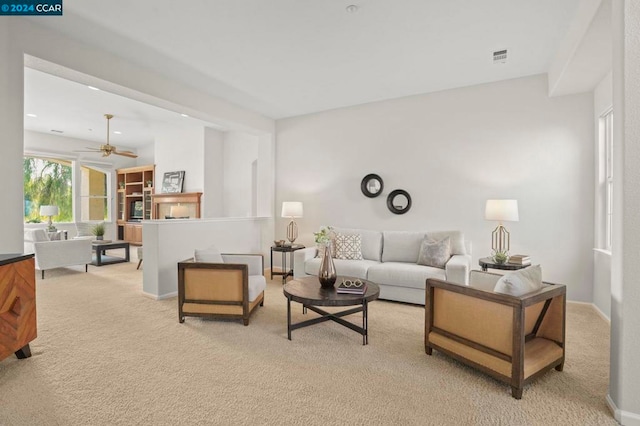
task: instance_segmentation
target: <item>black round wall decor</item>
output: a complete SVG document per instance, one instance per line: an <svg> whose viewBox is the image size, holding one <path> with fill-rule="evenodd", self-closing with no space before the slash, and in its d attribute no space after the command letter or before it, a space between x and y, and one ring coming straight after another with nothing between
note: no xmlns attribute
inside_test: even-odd
<svg viewBox="0 0 640 426"><path fill-rule="evenodd" d="M375 174L368 174L362 179L361 184L361 190L364 195L370 198L374 198L381 194L383 190L384 186L383 180L379 175Z"/></svg>
<svg viewBox="0 0 640 426"><path fill-rule="evenodd" d="M412 202L411 197L407 191L400 189L396 189L389 194L387 198L387 206L390 211L395 214L403 214L407 212L411 208Z"/></svg>

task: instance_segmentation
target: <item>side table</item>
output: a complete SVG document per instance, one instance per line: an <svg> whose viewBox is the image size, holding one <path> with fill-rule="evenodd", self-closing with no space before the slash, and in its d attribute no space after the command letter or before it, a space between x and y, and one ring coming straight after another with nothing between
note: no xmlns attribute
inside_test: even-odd
<svg viewBox="0 0 640 426"><path fill-rule="evenodd" d="M517 270L522 269L530 265L529 264L525 265L512 263L504 263L500 264L495 262L492 257L487 257L479 259L479 264L484 272L489 268L493 269L506 270Z"/></svg>
<svg viewBox="0 0 640 426"><path fill-rule="evenodd" d="M292 245L274 246L271 247L270 259L271 275L272 280L274 275L278 275L282 276L283 284L286 282L287 277L292 276L293 278L293 260L294 252L299 249L303 249L306 247L304 245L296 244L292 244ZM282 253L282 267L281 271L273 271L273 253L275 252ZM287 267L287 257L286 253L289 253L289 267Z"/></svg>

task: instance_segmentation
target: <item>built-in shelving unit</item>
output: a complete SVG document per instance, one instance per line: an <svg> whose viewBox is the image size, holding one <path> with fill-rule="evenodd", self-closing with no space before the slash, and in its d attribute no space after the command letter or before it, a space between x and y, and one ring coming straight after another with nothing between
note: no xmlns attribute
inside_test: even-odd
<svg viewBox="0 0 640 426"><path fill-rule="evenodd" d="M142 220L148 220L152 218L152 195L154 194L155 172L155 165L150 165L119 169L117 171L117 214L118 238L129 242L132 244L142 244L142 226L139 222Z"/></svg>

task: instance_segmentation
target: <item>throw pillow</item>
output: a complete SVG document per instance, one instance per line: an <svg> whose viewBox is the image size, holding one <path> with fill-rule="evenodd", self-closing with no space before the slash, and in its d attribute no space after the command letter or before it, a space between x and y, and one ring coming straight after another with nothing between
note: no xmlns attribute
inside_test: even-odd
<svg viewBox="0 0 640 426"><path fill-rule="evenodd" d="M450 237L447 237L439 241L432 240L425 237L420 247L420 249L417 264L421 265L434 267L444 269L446 264L451 257Z"/></svg>
<svg viewBox="0 0 640 426"><path fill-rule="evenodd" d="M361 249L361 237L359 234L349 235L337 233L335 239L335 258L340 259L359 260L363 260Z"/></svg>
<svg viewBox="0 0 640 426"><path fill-rule="evenodd" d="M542 288L541 268L540 265L534 265L514 272L508 273L501 277L497 282L493 292L505 293L511 295L518 296L538 290Z"/></svg>
<svg viewBox="0 0 640 426"><path fill-rule="evenodd" d="M212 246L206 249L196 249L194 254L195 262L221 263L225 263L219 250L214 246Z"/></svg>
<svg viewBox="0 0 640 426"><path fill-rule="evenodd" d="M92 237L94 236L92 230L95 225L91 223L83 222L76 222L76 226L77 234L78 237Z"/></svg>

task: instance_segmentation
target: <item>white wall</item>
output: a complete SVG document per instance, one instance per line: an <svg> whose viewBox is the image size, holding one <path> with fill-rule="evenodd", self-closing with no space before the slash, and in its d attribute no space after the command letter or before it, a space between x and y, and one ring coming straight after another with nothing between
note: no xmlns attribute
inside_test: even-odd
<svg viewBox="0 0 640 426"><path fill-rule="evenodd" d="M613 0L613 49L614 53L613 70L614 138L614 169L618 178L614 195L614 235L621 236L614 239L612 250L611 315L611 340L609 404L614 410L616 419L623 425L640 425L640 369L637 364L640 351L640 287L637 280L640 275L640 263L638 257L640 250L640 224L638 213L640 209L640 170L637 163L640 158L640 119L638 113L640 106L640 2L629 0Z"/></svg>
<svg viewBox="0 0 640 426"><path fill-rule="evenodd" d="M146 145L137 149L136 152L138 156L136 160L136 166L145 166L151 164L155 164L155 143L150 143Z"/></svg>
<svg viewBox="0 0 640 426"><path fill-rule="evenodd" d="M519 200L520 222L505 224L511 233L511 252L531 254L534 262L542 264L544 280L567 284L569 299L592 302L593 205L594 201L593 98L591 94L548 98L546 76L524 78L380 102L277 121L276 180L276 213L283 200L303 200L305 216L298 221L301 243L312 244L312 234L321 224L385 230L431 230L462 229L474 245L474 261L490 254L490 233L497 224L483 220L485 200L495 198L514 198ZM404 215L394 215L386 209L386 196L396 188L406 189L413 198L413 208ZM367 199L360 191L360 180L368 173L378 173L384 180L383 196ZM278 219L275 238L285 236L286 219Z"/></svg>
<svg viewBox="0 0 640 426"><path fill-rule="evenodd" d="M259 155L259 137L244 132L230 131L225 134L224 147L224 193L223 198L224 216L231 217L249 217L253 216L252 205L253 194L252 175L252 163L258 159Z"/></svg>
<svg viewBox="0 0 640 426"><path fill-rule="evenodd" d="M166 125L159 131L154 144L156 165L155 176L158 185L157 189L160 193L164 173L175 171L185 171L183 187L183 192L203 192L204 184L204 164L203 160L204 144L204 128L188 127L182 128Z"/></svg>
<svg viewBox="0 0 640 426"><path fill-rule="evenodd" d="M204 169L204 189L202 218L223 217L224 215L224 133L211 128L204 128L204 135L205 140L204 145L203 165Z"/></svg>

